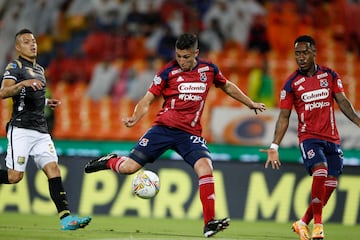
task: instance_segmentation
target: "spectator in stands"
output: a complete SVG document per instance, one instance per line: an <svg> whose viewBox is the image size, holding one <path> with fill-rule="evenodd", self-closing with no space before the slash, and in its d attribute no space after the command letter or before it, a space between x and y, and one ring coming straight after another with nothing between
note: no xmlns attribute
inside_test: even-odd
<svg viewBox="0 0 360 240"><path fill-rule="evenodd" d="M248 21L252 19L253 17L258 15L265 16L267 12L266 11L265 7L262 5L261 1L255 0L235 0L237 1L233 1L232 7L233 7L238 11L242 12L247 20Z"/></svg>
<svg viewBox="0 0 360 240"><path fill-rule="evenodd" d="M222 33L225 37L226 40L231 39L232 29L232 25L236 18L235 16L236 14L235 10L232 6L230 2L231 1L223 0L215 0L211 7L208 10L204 15L203 21L205 28L206 28L210 27L212 19L217 19L218 22Z"/></svg>
<svg viewBox="0 0 360 240"><path fill-rule="evenodd" d="M116 0L92 0L93 4L93 13L95 18L96 24L98 29L100 29L104 31L111 31L118 27L120 23L120 21L118 9L118 4Z"/></svg>
<svg viewBox="0 0 360 240"><path fill-rule="evenodd" d="M166 23L167 25L170 29L173 35L177 36L183 33L184 25L184 19L183 12L179 10L174 10L170 16L166 19Z"/></svg>
<svg viewBox="0 0 360 240"><path fill-rule="evenodd" d="M56 15L57 12L61 5L61 1L54 1L38 0L34 3L28 0L28 5L32 5L30 8L31 10L29 14L32 16L36 15L37 17L32 19L34 19L34 32L38 35L49 34L52 30L56 21L53 16ZM25 21L29 21L28 17Z"/></svg>
<svg viewBox="0 0 360 240"><path fill-rule="evenodd" d="M145 48L147 52L148 55L153 55L153 56L157 54L157 48L160 40L164 34L165 30L165 28L162 24L160 27L154 29L154 31L147 36L145 40Z"/></svg>
<svg viewBox="0 0 360 240"><path fill-rule="evenodd" d="M56 84L63 80L69 79L68 78L68 71L70 67L69 66L70 64L65 55L65 52L63 48L59 46L54 50L55 54L53 58L50 62L47 68L47 77L51 82L52 84Z"/></svg>
<svg viewBox="0 0 360 240"><path fill-rule="evenodd" d="M262 15L258 15L254 17L254 18L250 28L249 37L247 43L247 48L250 50L255 50L261 53L261 54L265 54L269 52L271 48L270 45L267 33L267 27L265 23L265 19Z"/></svg>
<svg viewBox="0 0 360 240"><path fill-rule="evenodd" d="M201 20L198 14L194 13L195 10L192 8L193 4L191 0L164 0L161 5L160 10L161 15L163 22L172 28L173 33L177 36L182 33L191 31L194 27L194 25L197 30L199 28L198 25Z"/></svg>
<svg viewBox="0 0 360 240"><path fill-rule="evenodd" d="M86 95L92 99L95 100L99 100L104 97L109 96L112 88L119 75L119 72L117 68L112 63L112 56L108 55L101 61L97 63L94 67L90 82L87 91Z"/></svg>
<svg viewBox="0 0 360 240"><path fill-rule="evenodd" d="M275 106L274 83L274 81L268 71L268 63L267 58L263 56L260 60L260 63L254 66L251 70L249 74L248 81L248 93L249 97L255 101L259 102L263 102L266 106L270 108Z"/></svg>
<svg viewBox="0 0 360 240"><path fill-rule="evenodd" d="M238 0L233 2L232 7L234 9L235 13L234 21L232 22L231 31L232 33L230 38L241 44L241 45L246 48L249 35L249 32L255 16L265 16L266 12L265 8L255 0Z"/></svg>
<svg viewBox="0 0 360 240"><path fill-rule="evenodd" d="M205 51L218 51L222 50L225 42L225 37L222 32L219 25L218 19L214 18L210 20L210 25L206 27L205 28L205 29L199 33L199 39L201 43L205 46Z"/></svg>
<svg viewBox="0 0 360 240"><path fill-rule="evenodd" d="M159 40L158 45L157 43L157 48L156 52L157 56L159 56L165 61L169 61L174 58L174 45L176 41L177 37L173 34L172 29L168 26L165 25L163 28L164 29L164 33L163 34Z"/></svg>
<svg viewBox="0 0 360 240"><path fill-rule="evenodd" d="M151 79L155 76L156 72L155 64L157 59L152 57L148 57L145 62L145 67L136 73L133 79L130 81L127 94L128 98L135 102L137 102L143 96L144 96L151 83Z"/></svg>
<svg viewBox="0 0 360 240"><path fill-rule="evenodd" d="M13 57L12 54L13 50L12 47L13 41L13 37L16 33L16 29L17 29L21 18L21 14L25 4L21 0L20 2L10 1L9 5L5 5L6 9L3 16L2 16L0 36L1 47L0 48L0 68L3 69L6 63L9 59Z"/></svg>
<svg viewBox="0 0 360 240"><path fill-rule="evenodd" d="M203 18L205 14L211 7L214 1L212 0L195 0L197 1L192 1L192 8L196 10L198 13L200 19L204 19Z"/></svg>
<svg viewBox="0 0 360 240"><path fill-rule="evenodd" d="M162 21L159 9L157 8L156 7L153 1L149 1L148 6L148 7L144 13L143 14L143 32L144 36L148 36L157 28L162 25Z"/></svg>
<svg viewBox="0 0 360 240"><path fill-rule="evenodd" d="M122 63L118 63L119 74L113 86L111 93L112 100L115 102L121 101L122 97L127 97L127 93L129 88L129 82L133 81L136 75L136 71L132 65L128 66L126 63L127 59L123 59L119 61Z"/></svg>
<svg viewBox="0 0 360 240"><path fill-rule="evenodd" d="M235 18L232 24L231 29L232 29L230 39L238 42L244 49L247 45L250 27L252 22L252 18L247 18L243 11L237 10L236 11Z"/></svg>
<svg viewBox="0 0 360 240"><path fill-rule="evenodd" d="M130 10L127 15L125 19L125 23L127 26L129 32L133 35L143 35L142 29L142 25L144 22L144 14L143 14L138 10L137 3L136 1L131 1L131 5Z"/></svg>
<svg viewBox="0 0 360 240"><path fill-rule="evenodd" d="M354 33L355 32L351 33L350 33L348 38L347 45L347 49L350 51L355 53L359 58L360 54L360 34Z"/></svg>
<svg viewBox="0 0 360 240"><path fill-rule="evenodd" d="M93 1L74 0L65 0L65 2L69 2L69 6L68 6L66 11L66 15L68 18L69 19L73 17L80 16L84 16L89 17L92 12L94 8Z"/></svg>

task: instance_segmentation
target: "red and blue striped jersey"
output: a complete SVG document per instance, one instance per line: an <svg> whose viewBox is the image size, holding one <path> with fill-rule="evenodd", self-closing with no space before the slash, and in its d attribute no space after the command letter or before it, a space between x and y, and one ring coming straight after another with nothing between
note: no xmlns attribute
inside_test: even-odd
<svg viewBox="0 0 360 240"><path fill-rule="evenodd" d="M281 92L280 101L280 108L292 110L293 105L298 115L298 136L300 142L312 138L320 139L339 144L340 140L336 125L334 107L334 95L340 92L344 92L342 82L338 74L330 68L316 65L317 70L314 75L310 77L304 75L298 70L291 74L287 80Z"/></svg>
<svg viewBox="0 0 360 240"><path fill-rule="evenodd" d="M200 136L202 132L202 127L200 121L204 108L206 98L210 88L213 84L217 87L223 86L227 81L217 66L211 62L200 59L197 59L197 64L191 71L182 71L176 60L174 60L165 65L155 76L149 90L152 93L157 96L162 95L164 99L163 107L158 113L154 122L154 125L163 125L183 130L198 136Z"/></svg>

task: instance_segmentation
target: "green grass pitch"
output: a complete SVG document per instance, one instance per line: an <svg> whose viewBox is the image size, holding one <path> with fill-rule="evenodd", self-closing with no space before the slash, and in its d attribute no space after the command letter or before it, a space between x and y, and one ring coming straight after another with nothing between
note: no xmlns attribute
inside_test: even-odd
<svg viewBox="0 0 360 240"><path fill-rule="evenodd" d="M198 220L174 219L148 219L133 217L113 217L101 215L95 215L87 228L74 231L63 231L59 230L59 222L56 216L28 215L13 213L0 213L0 240L62 240L66 239L87 240L147 239L149 240L162 239L180 239L189 240L204 239L202 232L202 221ZM212 239L225 240L231 239L250 240L285 240L298 239L297 235L291 231L291 223L277 223L269 221L265 222L246 222L238 220L232 220L230 227L226 230L215 235ZM325 240L338 240L357 239L360 235L360 228L357 226L346 226L338 224L331 224L325 224Z"/></svg>

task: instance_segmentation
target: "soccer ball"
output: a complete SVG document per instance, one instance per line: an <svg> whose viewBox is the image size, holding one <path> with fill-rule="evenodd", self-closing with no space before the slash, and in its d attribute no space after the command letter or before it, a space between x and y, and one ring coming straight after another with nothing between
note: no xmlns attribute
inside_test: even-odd
<svg viewBox="0 0 360 240"><path fill-rule="evenodd" d="M149 170L145 170L139 172L134 176L132 184L132 189L135 195L139 197L144 199L148 199L152 198L156 196L160 189L160 182L159 178L157 174Z"/></svg>

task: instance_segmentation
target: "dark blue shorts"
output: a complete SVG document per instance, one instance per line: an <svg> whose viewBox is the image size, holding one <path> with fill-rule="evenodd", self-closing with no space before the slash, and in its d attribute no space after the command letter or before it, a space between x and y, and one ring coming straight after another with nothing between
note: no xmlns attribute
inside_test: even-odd
<svg viewBox="0 0 360 240"><path fill-rule="evenodd" d="M201 158L211 158L205 139L199 136L196 136L181 130L164 126L153 126L142 136L134 147L130 152L129 157L133 159L141 165L143 166L147 163L153 162L158 158L166 151L170 149L178 153L187 163L193 167L197 160Z"/></svg>
<svg viewBox="0 0 360 240"><path fill-rule="evenodd" d="M328 175L338 177L342 173L343 169L343 153L341 149L339 144L337 144L323 140L315 139L309 139L304 141L300 144L300 148L304 164L306 168L311 176L311 170L315 164L323 162L323 163L327 163L328 169Z"/></svg>

